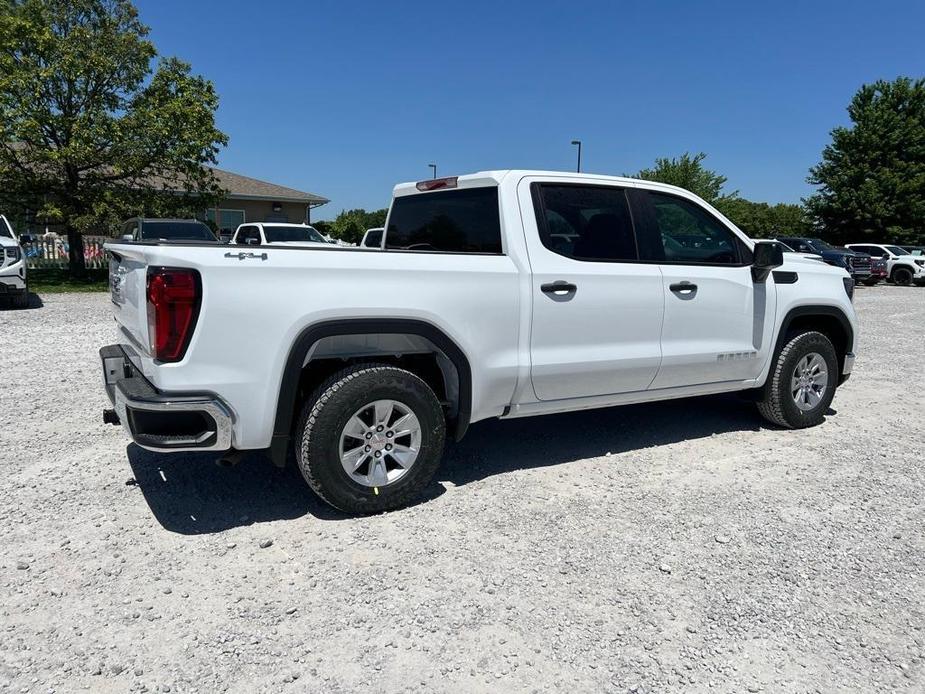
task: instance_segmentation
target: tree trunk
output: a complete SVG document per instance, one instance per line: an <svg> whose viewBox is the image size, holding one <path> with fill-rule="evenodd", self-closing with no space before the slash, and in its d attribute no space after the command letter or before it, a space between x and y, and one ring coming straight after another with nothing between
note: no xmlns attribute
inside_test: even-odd
<svg viewBox="0 0 925 694"><path fill-rule="evenodd" d="M86 275L86 268L83 239L82 233L69 226L67 228L68 250L68 263L69 273L72 279L85 279Z"/></svg>

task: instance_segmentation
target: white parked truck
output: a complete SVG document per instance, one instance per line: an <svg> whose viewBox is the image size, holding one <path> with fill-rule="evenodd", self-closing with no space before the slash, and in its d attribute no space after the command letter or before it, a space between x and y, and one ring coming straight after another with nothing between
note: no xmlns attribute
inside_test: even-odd
<svg viewBox="0 0 925 694"><path fill-rule="evenodd" d="M330 246L233 248L193 243L117 243L108 245L117 343L101 349L106 387L114 405L105 420L123 424L138 445L163 453L207 449L233 460L242 451L265 450L276 464L284 464L291 449L308 485L331 505L348 512L377 512L410 503L429 484L441 459L446 434L459 440L474 422L736 391L746 393L768 420L782 427L800 428L822 423L836 389L852 372L857 331L852 281L844 270L782 252L778 243L753 242L711 206L685 190L653 182L596 175L526 171L494 171L395 186L382 249L346 249Z"/></svg>
<svg viewBox="0 0 925 694"><path fill-rule="evenodd" d="M6 217L0 214L0 304L7 302L15 308L27 308L29 304L29 296L26 260L25 255Z"/></svg>

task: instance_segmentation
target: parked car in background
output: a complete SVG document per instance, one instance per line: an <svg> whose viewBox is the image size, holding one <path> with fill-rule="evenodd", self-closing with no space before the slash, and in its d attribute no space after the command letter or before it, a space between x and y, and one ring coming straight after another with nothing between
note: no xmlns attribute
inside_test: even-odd
<svg viewBox="0 0 925 694"><path fill-rule="evenodd" d="M246 450L263 449L281 466L292 449L306 481L327 503L347 512L373 513L409 504L429 485L443 454L445 436L461 439L470 423L744 390L765 418L783 428L802 428L822 423L836 390L853 370L857 322L851 299L855 283L841 269L783 252L778 243L752 242L693 193L661 183L605 176L529 171L492 171L396 185L381 252L369 253L338 247L322 253L275 246L237 255L206 245L110 243L113 312L119 341L100 350L106 388L113 405L103 420L124 425L139 446L166 453L187 450L213 451L233 462ZM694 249L673 238L700 236Z"/></svg>
<svg viewBox="0 0 925 694"><path fill-rule="evenodd" d="M880 282L888 278L888 269L886 259L871 256L871 275L867 280L863 280L863 283L867 286L874 286Z"/></svg>
<svg viewBox="0 0 925 694"><path fill-rule="evenodd" d="M360 247L373 248L381 248L383 239L384 228L371 228L366 231L360 244Z"/></svg>
<svg viewBox="0 0 925 694"><path fill-rule="evenodd" d="M196 242L219 242L216 236L204 222L193 219L168 219L132 218L123 222L121 237L121 241Z"/></svg>
<svg viewBox="0 0 925 694"><path fill-rule="evenodd" d="M856 252L868 253L872 256L883 258L887 264L888 280L900 286L907 286L914 283L920 285L925 283L925 257L914 256L908 251L896 245L860 243L862 244L847 244L846 248Z"/></svg>
<svg viewBox="0 0 925 694"><path fill-rule="evenodd" d="M238 245L266 245L311 246L329 243L322 234L313 227L306 224L274 223L255 222L242 224L237 229L230 243Z"/></svg>
<svg viewBox="0 0 925 694"><path fill-rule="evenodd" d="M776 241L781 241L798 252L818 254L828 264L845 269L856 282L863 282L870 278L870 256L867 254L833 246L818 238L802 237L777 237Z"/></svg>
<svg viewBox="0 0 925 694"><path fill-rule="evenodd" d="M822 258L819 254L813 253L798 252L782 241L778 239L769 239L782 247L784 253L792 253L796 255L821 262ZM752 239L757 242L762 239Z"/></svg>
<svg viewBox="0 0 925 694"><path fill-rule="evenodd" d="M29 303L28 281L25 255L8 221L5 216L0 215L0 301L11 304L14 308L26 308Z"/></svg>

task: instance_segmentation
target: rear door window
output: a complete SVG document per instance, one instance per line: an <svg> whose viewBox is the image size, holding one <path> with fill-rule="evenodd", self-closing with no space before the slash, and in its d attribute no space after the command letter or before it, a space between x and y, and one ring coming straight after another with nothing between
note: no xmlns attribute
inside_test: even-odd
<svg viewBox="0 0 925 694"><path fill-rule="evenodd" d="M386 249L399 250L462 253L501 254L502 248L497 186L423 193L414 195L396 197L392 205L386 233Z"/></svg>
<svg viewBox="0 0 925 694"><path fill-rule="evenodd" d="M624 189L614 187L566 184L536 184L534 188L534 198L541 241L546 248L560 255L582 261L614 262L638 260L638 252L628 203Z"/></svg>

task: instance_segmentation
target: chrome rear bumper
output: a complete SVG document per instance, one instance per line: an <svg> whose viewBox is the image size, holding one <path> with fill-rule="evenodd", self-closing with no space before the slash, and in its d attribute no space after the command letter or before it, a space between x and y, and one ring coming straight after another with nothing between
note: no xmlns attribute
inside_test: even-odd
<svg viewBox="0 0 925 694"><path fill-rule="evenodd" d="M139 446L156 452L201 451L226 451L232 447L233 417L231 410L218 396L208 393L168 393L157 390L133 365L120 345L110 345L100 349L105 388L120 422Z"/></svg>

